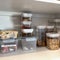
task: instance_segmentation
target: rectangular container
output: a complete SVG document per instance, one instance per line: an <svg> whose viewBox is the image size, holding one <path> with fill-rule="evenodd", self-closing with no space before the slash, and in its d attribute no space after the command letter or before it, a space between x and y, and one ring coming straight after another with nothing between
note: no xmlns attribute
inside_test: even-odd
<svg viewBox="0 0 60 60"><path fill-rule="evenodd" d="M22 38L22 42L21 40L22 44L22 48L24 51L31 50L36 50L36 40L38 40L34 37L29 37L25 38Z"/></svg>
<svg viewBox="0 0 60 60"><path fill-rule="evenodd" d="M1 31L1 34L0 35L1 39L6 39L13 38L17 38L18 32L19 31Z"/></svg>
<svg viewBox="0 0 60 60"><path fill-rule="evenodd" d="M4 53L15 51L17 50L18 40L16 39L4 39L6 40L2 40L1 43L1 52Z"/></svg>
<svg viewBox="0 0 60 60"><path fill-rule="evenodd" d="M12 52L17 50L17 45L15 44L13 45L1 45L1 52L4 53Z"/></svg>

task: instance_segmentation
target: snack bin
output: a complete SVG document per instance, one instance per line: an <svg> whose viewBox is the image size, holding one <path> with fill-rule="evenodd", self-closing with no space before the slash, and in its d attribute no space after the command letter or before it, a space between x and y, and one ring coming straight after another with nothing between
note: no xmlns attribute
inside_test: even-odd
<svg viewBox="0 0 60 60"><path fill-rule="evenodd" d="M17 50L18 46L18 40L16 39L4 39L6 40L2 40L1 43L1 52L3 53L7 53L12 52Z"/></svg>
<svg viewBox="0 0 60 60"><path fill-rule="evenodd" d="M18 34L18 31L1 31L2 33L0 35L1 39L8 39L13 38L17 38Z"/></svg>
<svg viewBox="0 0 60 60"><path fill-rule="evenodd" d="M24 51L35 50L36 50L36 42L37 38L35 37L24 37L24 39L23 37L21 41L22 43L22 48Z"/></svg>
<svg viewBox="0 0 60 60"><path fill-rule="evenodd" d="M15 45L2 45L1 48L2 46L1 52L4 53L15 51L17 50L17 46Z"/></svg>
<svg viewBox="0 0 60 60"><path fill-rule="evenodd" d="M49 48L51 50L55 50L59 49L59 37L60 35L57 33L46 33L47 39L46 37L47 41L47 48Z"/></svg>

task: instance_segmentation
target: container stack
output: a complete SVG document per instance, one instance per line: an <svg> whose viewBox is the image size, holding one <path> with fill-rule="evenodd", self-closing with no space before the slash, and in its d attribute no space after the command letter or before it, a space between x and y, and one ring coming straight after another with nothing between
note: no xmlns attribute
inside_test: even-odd
<svg viewBox="0 0 60 60"><path fill-rule="evenodd" d="M17 38L16 40L18 33L17 31L1 31L0 37L1 45L1 52L3 53L15 51L17 50Z"/></svg>
<svg viewBox="0 0 60 60"><path fill-rule="evenodd" d="M33 28L31 28L32 20L31 16L32 18L32 14L28 13L22 13L21 20L21 29L22 35L23 37L32 36L33 30Z"/></svg>
<svg viewBox="0 0 60 60"><path fill-rule="evenodd" d="M32 14L30 13L22 13L21 18L21 30L22 42L21 40L22 44L22 49L25 50L35 50L36 46L36 37L34 37L34 33L33 35L34 29L32 27Z"/></svg>

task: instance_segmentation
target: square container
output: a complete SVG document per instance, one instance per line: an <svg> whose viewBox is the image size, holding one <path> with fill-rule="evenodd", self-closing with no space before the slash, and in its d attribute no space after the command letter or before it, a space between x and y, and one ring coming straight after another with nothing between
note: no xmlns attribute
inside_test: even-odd
<svg viewBox="0 0 60 60"><path fill-rule="evenodd" d="M17 50L17 45L15 44L11 44L13 45L1 45L1 52L4 53L12 52Z"/></svg>
<svg viewBox="0 0 60 60"><path fill-rule="evenodd" d="M23 40L21 41L22 43L22 49L25 51L32 50L36 50L36 42L37 38L35 37L26 37L21 39Z"/></svg>
<svg viewBox="0 0 60 60"><path fill-rule="evenodd" d="M12 52L17 50L18 40L16 39L4 39L6 40L2 40L1 43L1 52L3 53Z"/></svg>

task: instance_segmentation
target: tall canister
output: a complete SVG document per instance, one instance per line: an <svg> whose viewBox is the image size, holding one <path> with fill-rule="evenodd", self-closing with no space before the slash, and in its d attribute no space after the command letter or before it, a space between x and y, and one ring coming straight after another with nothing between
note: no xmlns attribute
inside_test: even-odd
<svg viewBox="0 0 60 60"><path fill-rule="evenodd" d="M45 46L46 44L46 26L38 26L37 29L37 34L38 38L37 42L37 46Z"/></svg>
<svg viewBox="0 0 60 60"><path fill-rule="evenodd" d="M46 37L47 41L47 48L49 48L51 50L55 50L59 49L59 37L60 35L57 33L46 33L47 39Z"/></svg>

